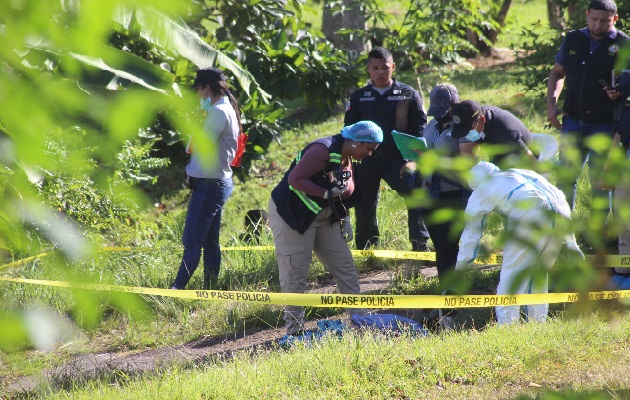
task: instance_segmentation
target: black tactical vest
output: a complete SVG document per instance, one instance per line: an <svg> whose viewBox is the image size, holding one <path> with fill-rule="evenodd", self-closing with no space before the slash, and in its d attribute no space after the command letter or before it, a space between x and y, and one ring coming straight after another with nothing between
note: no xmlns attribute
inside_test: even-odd
<svg viewBox="0 0 630 400"><path fill-rule="evenodd" d="M615 39L605 38L599 40L599 44L594 53L590 55L590 39L579 30L568 32L565 41L564 66L566 77L564 82L565 88L565 97L563 111L574 119L586 123L600 124L613 123L613 110L615 103L609 99L601 84L598 80L602 79L610 85L617 55L621 47L628 41L629 37L619 30Z"/></svg>
<svg viewBox="0 0 630 400"><path fill-rule="evenodd" d="M329 205L329 200L316 196L310 196L303 192L297 190L290 186L288 182L288 177L303 155L312 144L317 143L322 144L328 147L330 157L327 165L324 170L310 178L314 183L324 188L329 189L333 187L334 183L330 181L329 172L332 172L341 170L341 154L344 138L339 134L333 136L325 137L312 142L301 151L298 154L280 182L273 190L271 195L277 208L278 213L289 226L301 234L305 232L314 220L318 213L325 207Z"/></svg>

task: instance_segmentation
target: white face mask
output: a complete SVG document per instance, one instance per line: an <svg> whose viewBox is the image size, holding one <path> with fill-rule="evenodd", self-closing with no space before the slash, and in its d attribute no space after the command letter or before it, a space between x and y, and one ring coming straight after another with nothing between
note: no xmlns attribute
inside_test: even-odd
<svg viewBox="0 0 630 400"><path fill-rule="evenodd" d="M485 134L482 130L482 132L478 132L477 129L471 129L468 133L464 138L471 142L475 142L481 139L485 138ZM479 124L479 119L477 122L476 128L477 128Z"/></svg>

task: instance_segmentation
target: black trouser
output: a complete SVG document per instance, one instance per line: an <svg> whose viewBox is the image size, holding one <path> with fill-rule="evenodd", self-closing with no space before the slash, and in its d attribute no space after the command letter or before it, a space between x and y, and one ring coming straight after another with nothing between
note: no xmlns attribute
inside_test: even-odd
<svg viewBox="0 0 630 400"><path fill-rule="evenodd" d="M459 242L463 229L463 224L464 212L467 198L460 189L446 192L440 192L440 199L433 199L431 207L423 208L422 211L426 225L435 249L436 257L436 265L440 282L443 283L446 276L451 271L453 271L456 263L459 247ZM452 218L444 222L433 222L433 214L443 210L451 210L453 213Z"/></svg>
<svg viewBox="0 0 630 400"><path fill-rule="evenodd" d="M361 200L355 207L355 219L356 223L355 240L357 249L363 249L377 245L379 241L379 232L376 214L381 178L402 197L410 194L412 189L408 186L409 176L400 177L400 171L405 162L398 151L392 150L378 153L363 160L356 170L355 179L355 184L361 192ZM425 240L429 238L429 234L425 226L419 209L408 209L408 221L409 237L410 241L419 240Z"/></svg>

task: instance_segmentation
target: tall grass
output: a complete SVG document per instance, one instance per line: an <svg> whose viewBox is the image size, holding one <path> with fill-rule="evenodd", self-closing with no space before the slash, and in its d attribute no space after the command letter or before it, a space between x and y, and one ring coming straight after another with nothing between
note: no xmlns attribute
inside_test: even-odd
<svg viewBox="0 0 630 400"><path fill-rule="evenodd" d="M286 352L275 349L255 355L239 354L233 360L189 369L184 366L149 377L118 377L115 384L88 382L74 390L48 393L52 398L136 398L148 396L156 398L474 398L546 398L545 391L558 391L563 398L628 398L628 374L630 318L627 309L603 308L600 314L574 306L567 311L563 305L553 305L550 323L495 327L491 308L462 310L463 332L418 339L347 334L342 340L328 340ZM51 351L30 346L0 351L0 374L5 381L15 376L33 373L68 360L73 354L96 351L130 351L178 344L254 328L274 328L282 325L280 307L248 304L183 300L160 297L71 290L32 285L0 284L0 316L9 310L43 308L57 312L81 328L81 333L59 341L66 344ZM170 212L159 216L161 226L148 251L100 252L85 261L70 261L54 256L42 258L1 273L17 277L62 280L77 280L131 286L169 288L181 260L181 239L188 193L184 191L164 200ZM271 191L298 151L315 138L337 133L343 124L341 113L317 123L307 123L285 133L282 141L271 146L268 155L253 164L251 180L237 183L224 212L221 242L224 247L245 245L239 239L246 210L266 209ZM461 99L472 99L511 110L534 132L546 132L544 100L522 90L511 77L519 70L458 71L448 75L424 74L421 79L426 100L429 89L439 82L450 81L458 87ZM279 291L277 269L273 251L225 252L218 286L225 290ZM390 260L357 259L359 270L390 269L395 273L390 292L400 294L439 294L437 279L421 275L422 263ZM378 212L382 249L409 249L404 200L383 185ZM471 279L473 293L491 293L499 277L496 270L475 273ZM329 277L317 260L311 268L311 281ZM308 309L310 317L335 314L342 310ZM188 288L201 289L202 270L196 271ZM502 224L497 218L487 236L491 240ZM260 241L263 246L274 245L268 230ZM404 82L416 81L405 71L398 76ZM576 214L588 218L587 207L579 207ZM582 202L587 203L585 183L581 180ZM517 3L513 6L539 4L540 0Z"/></svg>

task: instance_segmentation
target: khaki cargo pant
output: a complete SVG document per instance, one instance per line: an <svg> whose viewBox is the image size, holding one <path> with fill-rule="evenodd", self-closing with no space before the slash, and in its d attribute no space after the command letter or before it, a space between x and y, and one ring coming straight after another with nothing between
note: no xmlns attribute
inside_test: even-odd
<svg viewBox="0 0 630 400"><path fill-rule="evenodd" d="M305 293L307 286L308 274L313 250L324 266L334 277L339 292L343 294L360 294L360 289L357 271L349 247L341 235L341 229L339 221L331 225L331 217L332 211L328 206L319 213L315 220L304 234L300 234L288 226L278 214L272 198L268 207L269 223L273 233L276 254L278 265L281 291L285 293ZM304 329L304 308L300 306L285 306L284 318L287 334L291 334ZM349 314L365 314L365 309L348 309Z"/></svg>

